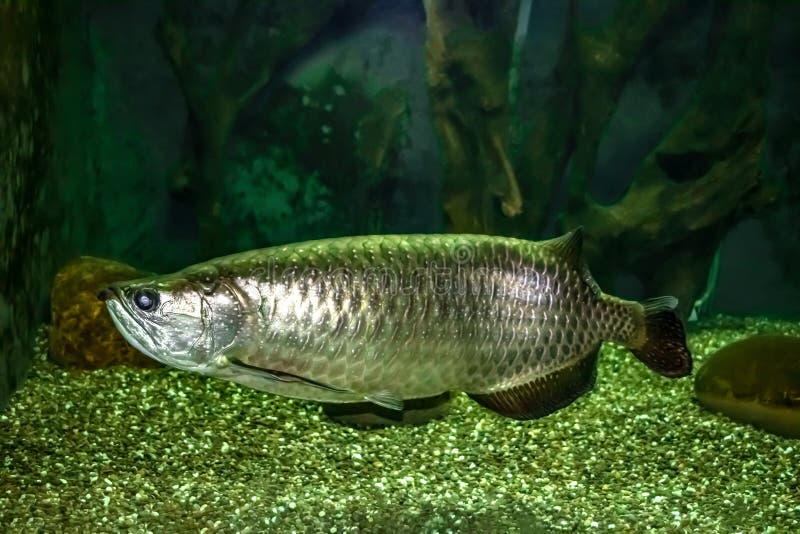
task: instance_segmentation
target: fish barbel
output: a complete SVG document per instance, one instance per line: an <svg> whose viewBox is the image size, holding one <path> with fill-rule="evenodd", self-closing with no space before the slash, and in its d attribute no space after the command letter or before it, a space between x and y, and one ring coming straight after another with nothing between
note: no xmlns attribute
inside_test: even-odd
<svg viewBox="0 0 800 534"><path fill-rule="evenodd" d="M171 274L117 283L100 292L119 331L135 348L167 365L225 379L284 396L331 403L370 402L399 411L405 400L432 397L450 391L463 391L483 406L509 417L528 419L543 416L572 402L594 385L597 354L603 340L621 343L652 369L666 377L682 377L691 372L691 356L686 346L682 323L673 311L678 300L666 296L639 303L603 294L582 260L582 230L577 230L558 238L538 242L484 235L383 235L327 239L249 251L214 259Z"/></svg>

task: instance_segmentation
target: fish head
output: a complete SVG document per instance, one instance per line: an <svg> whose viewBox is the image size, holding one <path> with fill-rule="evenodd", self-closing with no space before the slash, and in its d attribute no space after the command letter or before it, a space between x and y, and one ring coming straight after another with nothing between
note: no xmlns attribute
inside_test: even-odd
<svg viewBox="0 0 800 534"><path fill-rule="evenodd" d="M139 351L154 359L170 366L202 373L207 372L215 366L217 356L233 343L240 328L242 315L239 297L231 285L219 282L204 283L192 278L179 274L145 278L113 284L102 290L98 296L106 305L114 324L126 340Z"/></svg>

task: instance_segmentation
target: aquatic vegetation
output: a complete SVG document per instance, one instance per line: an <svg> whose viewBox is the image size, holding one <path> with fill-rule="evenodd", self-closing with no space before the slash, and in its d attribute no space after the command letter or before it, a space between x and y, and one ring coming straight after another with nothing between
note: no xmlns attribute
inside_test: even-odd
<svg viewBox="0 0 800 534"><path fill-rule="evenodd" d="M304 174L295 161L292 154L273 146L263 156L254 156L251 150L244 151L233 167L231 185L223 196L226 205L237 207L225 211L222 220L225 227L240 228L233 240L236 250L243 250L300 239L307 239L324 232L320 224L328 219L333 213L330 190L320 182L316 173Z"/></svg>
<svg viewBox="0 0 800 534"><path fill-rule="evenodd" d="M375 191L390 180L398 151L405 97L389 87L371 93L357 82L340 77L326 64L324 74L303 86L292 86L280 69L332 22L345 3L340 0L310 3L282 2L265 3L233 2L221 9L213 3L171 2L159 29L160 41L185 94L189 112L187 167L181 190L190 198L198 224L204 258L253 247L295 241L321 235L363 233L357 224L364 220L381 219L365 212L380 208ZM238 234L235 240L228 239L234 228ZM348 9L353 9L357 3L347 2ZM220 26L218 16L229 22Z"/></svg>
<svg viewBox="0 0 800 534"><path fill-rule="evenodd" d="M328 69L304 89L285 85L277 89L263 109L253 112L257 128L242 133L246 138L255 139L263 146L276 146L295 162L299 173L312 176L330 192L329 201L331 209L324 226L313 238L385 232L381 223L384 210L391 205L392 192L398 168L398 158L406 140L405 121L408 96L400 89L388 86L371 95L363 85ZM298 234L282 242L302 240L309 236Z"/></svg>
<svg viewBox="0 0 800 534"><path fill-rule="evenodd" d="M54 280L51 295L51 327L49 331L49 343L50 355L53 360L64 366L83 368L99 368L120 364L142 367L152 367L155 362L129 345L114 326L105 309L97 298L98 290L112 282L141 277L151 274L112 260L85 256L73 260L60 269Z"/></svg>
<svg viewBox="0 0 800 534"><path fill-rule="evenodd" d="M343 0L304 1L300 2L283 0L263 3L242 1L228 3L222 6L215 2L176 1L168 3L159 28L159 38L185 96L188 107L190 126L187 130L195 150L186 156L191 159L196 171L191 174L191 190L202 193L195 196L195 204L205 255L232 250L225 238L228 228L222 223L220 202L229 181L223 179L226 152L237 122L259 94L275 84L275 76L285 64L329 24L344 4Z"/></svg>
<svg viewBox="0 0 800 534"><path fill-rule="evenodd" d="M736 420L751 423L766 430L783 436L800 438L800 337L770 334L753 336L726 346L713 354L697 373L695 380L695 393L700 403L711 410L720 412Z"/></svg>

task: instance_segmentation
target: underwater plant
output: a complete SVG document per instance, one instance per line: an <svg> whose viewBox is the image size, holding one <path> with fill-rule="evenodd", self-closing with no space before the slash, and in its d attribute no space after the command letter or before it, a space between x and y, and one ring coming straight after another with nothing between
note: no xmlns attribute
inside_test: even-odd
<svg viewBox="0 0 800 534"><path fill-rule="evenodd" d="M295 162L291 153L278 147L269 147L264 156L253 156L249 151L242 149L242 156L237 159L231 172L236 175L229 180L231 185L223 194L226 204L237 208L226 211L222 221L227 227L240 229L236 234L236 249L241 250L298 240L308 239L320 233L319 224L327 219L333 211L330 190L318 180L318 173L303 174Z"/></svg>
<svg viewBox="0 0 800 534"><path fill-rule="evenodd" d="M335 229L336 235L354 235L368 233L383 233L380 224L383 211L390 203L399 154L407 137L404 128L407 104L405 92L395 87L383 88L372 94L358 81L346 78L331 69L325 69L321 76L306 87L281 86L270 98L270 105L254 111L256 130L242 133L266 145L277 144L291 154L302 172L314 174L319 182L329 190L332 209L329 220L330 227ZM329 231L319 236L331 235Z"/></svg>
<svg viewBox="0 0 800 534"><path fill-rule="evenodd" d="M225 237L227 228L222 222L221 198L229 184L224 178L226 152L237 122L257 97L275 82L275 76L296 53L323 31L346 2L342 0L319 0L255 2L244 0L225 3L182 1L165 3L166 12L159 25L159 38L183 92L188 108L188 144L193 150L187 155L195 170L190 175L191 183L187 189L196 193L194 199L203 251L208 255L230 250Z"/></svg>
<svg viewBox="0 0 800 534"><path fill-rule="evenodd" d="M316 38L335 27L341 10L356 12L369 1L328 0L321 2L252 2L241 0L223 5L181 1L168 3L159 25L159 40L179 83L188 108L186 171L181 190L191 198L199 229L202 256L206 257L243 249L247 243L270 243L303 239L310 227L327 218L327 234L361 233L383 219L375 210L382 192L392 180L392 172L401 143L405 96L391 87L371 92L356 81L346 79L330 69L307 87L295 87L286 79L291 66L317 45ZM254 231L263 235L241 240L235 247L226 234L246 218L252 224L260 220L272 228ZM281 155L250 152L253 162L242 163L242 144L255 143L262 147L278 147ZM316 198L327 197L324 215ZM223 199L238 202L224 209ZM245 211L231 216L227 211ZM361 219L372 221L359 226Z"/></svg>

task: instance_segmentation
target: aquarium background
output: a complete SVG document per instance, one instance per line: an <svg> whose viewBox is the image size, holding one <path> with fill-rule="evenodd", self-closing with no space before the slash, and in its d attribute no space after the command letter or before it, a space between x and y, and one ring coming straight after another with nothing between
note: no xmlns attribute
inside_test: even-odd
<svg viewBox="0 0 800 534"><path fill-rule="evenodd" d="M800 4L787 0L625 2L613 0L531 1L428 0L118 1L83 0L31 2L0 0L0 406L5 406L32 363L35 330L48 318L50 288L55 271L78 254L111 258L148 271L167 272L221 254L313 238L372 233L473 232L541 239L584 225L587 260L604 290L630 298L677 294L686 320L712 277L717 280L700 318L719 314L792 320L800 316L800 233L798 223L800 148Z"/></svg>

